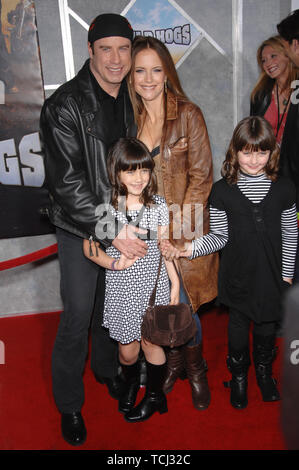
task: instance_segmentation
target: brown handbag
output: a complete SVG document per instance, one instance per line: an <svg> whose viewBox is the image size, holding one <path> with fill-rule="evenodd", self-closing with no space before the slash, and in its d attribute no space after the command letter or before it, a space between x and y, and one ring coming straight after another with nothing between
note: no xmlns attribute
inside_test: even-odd
<svg viewBox="0 0 299 470"><path fill-rule="evenodd" d="M141 334L143 339L147 340L156 345L174 347L180 346L186 343L192 338L194 337L197 331L195 320L192 315L190 305L183 303L176 305L155 305L157 285L162 263L162 256L160 256L160 260L156 283L150 298L148 307L145 313L141 327Z"/></svg>

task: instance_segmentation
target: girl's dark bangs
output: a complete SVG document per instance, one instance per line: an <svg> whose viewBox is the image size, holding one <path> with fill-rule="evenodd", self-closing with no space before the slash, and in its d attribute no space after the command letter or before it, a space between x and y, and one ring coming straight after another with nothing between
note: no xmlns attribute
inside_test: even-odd
<svg viewBox="0 0 299 470"><path fill-rule="evenodd" d="M134 171L139 168L146 168L152 170L154 165L153 161L150 155L140 155L132 156L125 158L120 162L120 166L119 170L122 171L132 170Z"/></svg>
<svg viewBox="0 0 299 470"><path fill-rule="evenodd" d="M241 151L244 150L252 152L256 152L260 150L265 151L270 150L272 151L274 147L273 139L272 139L267 136L268 137L264 136L260 137L255 137L257 138L252 137L247 139L240 139L238 143L239 144L237 150L237 151Z"/></svg>
<svg viewBox="0 0 299 470"><path fill-rule="evenodd" d="M244 148L248 151L256 151L260 150L264 151L268 150L273 151L276 145L276 140L271 127L269 123L262 118L257 116L251 116L253 117L246 118L242 121L237 129L234 139L235 149L238 151L242 151Z"/></svg>

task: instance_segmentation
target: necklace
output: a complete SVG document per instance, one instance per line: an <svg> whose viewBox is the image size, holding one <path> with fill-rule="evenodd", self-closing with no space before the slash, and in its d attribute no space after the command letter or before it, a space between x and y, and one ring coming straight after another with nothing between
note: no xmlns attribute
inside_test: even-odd
<svg viewBox="0 0 299 470"><path fill-rule="evenodd" d="M278 94L279 95L283 98L282 102L285 107L288 103L290 98L290 94L288 91L288 98L285 97L284 92L282 89L280 93L279 91L280 89L278 84L276 81L276 85Z"/></svg>
<svg viewBox="0 0 299 470"><path fill-rule="evenodd" d="M289 93L288 99L284 99L283 101L284 109L281 118L280 117L280 112L279 97L278 88L278 84L276 84L276 92L277 104L278 114L277 125L276 136L274 137L277 137L278 133L284 118L285 113L289 103L290 98L290 94Z"/></svg>

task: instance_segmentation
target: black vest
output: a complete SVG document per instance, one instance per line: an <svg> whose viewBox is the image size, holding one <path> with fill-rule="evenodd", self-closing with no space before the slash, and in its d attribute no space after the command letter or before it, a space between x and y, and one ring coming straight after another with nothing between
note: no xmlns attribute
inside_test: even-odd
<svg viewBox="0 0 299 470"><path fill-rule="evenodd" d="M229 239L227 244L222 251L219 274L219 291L218 298L220 302L243 313L251 319L258 323L262 322L279 320L281 309L281 298L287 284L282 280L282 248L281 215L284 210L289 208L295 203L295 188L291 181L284 177L280 177L276 182L272 183L266 196L260 203L254 204L242 193L236 184L230 185L223 179L217 182L213 187L210 198L211 205L220 210L225 210L227 215Z"/></svg>

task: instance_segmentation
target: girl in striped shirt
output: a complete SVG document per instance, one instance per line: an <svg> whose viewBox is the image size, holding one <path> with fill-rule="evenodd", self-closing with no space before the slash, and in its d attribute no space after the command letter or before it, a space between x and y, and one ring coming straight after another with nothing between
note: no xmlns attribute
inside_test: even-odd
<svg viewBox="0 0 299 470"><path fill-rule="evenodd" d="M276 324L280 319L282 308L282 298L285 291L292 282L297 245L297 221L295 201L296 196L294 184L285 177L279 176L279 151L271 126L264 118L253 116L242 120L235 129L222 168L222 179L214 184L210 196L210 232L203 236L185 245L185 251L179 254L192 259L221 250L218 300L229 308L228 343L227 365L232 375L231 381L225 384L231 388L230 399L232 406L239 409L247 407L247 379L250 362L249 345L249 328L253 321L253 360L255 367L257 381L264 401L275 401L280 399L275 380L272 376L272 365L275 355Z"/></svg>

